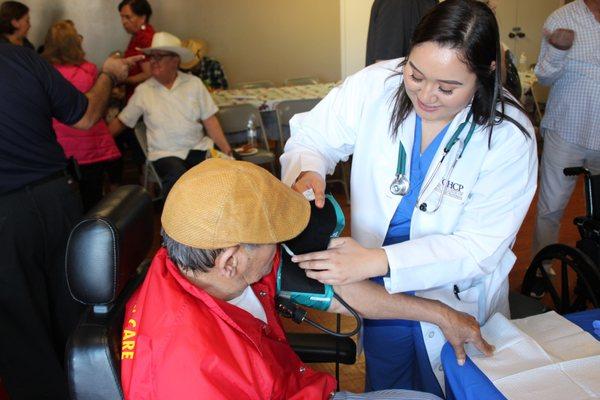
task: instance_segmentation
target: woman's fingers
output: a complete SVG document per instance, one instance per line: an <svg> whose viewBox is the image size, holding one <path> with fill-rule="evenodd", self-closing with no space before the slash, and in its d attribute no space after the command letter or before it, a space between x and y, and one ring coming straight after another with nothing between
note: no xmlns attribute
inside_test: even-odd
<svg viewBox="0 0 600 400"><path fill-rule="evenodd" d="M311 261L320 260L326 260L330 258L330 253L327 249L322 251L295 255L290 259L294 262L299 263L303 263Z"/></svg>
<svg viewBox="0 0 600 400"><path fill-rule="evenodd" d="M457 344L451 343L452 346L454 350L457 361L457 362L460 366L464 365L464 364L466 360L466 353L464 348L464 344L462 343Z"/></svg>
<svg viewBox="0 0 600 400"><path fill-rule="evenodd" d="M317 207L322 208L325 202L325 184L324 180L318 173L311 171L303 171L298 177L295 183L292 185L292 189L300 193L304 194L304 192L308 190L312 190L314 194L315 203Z"/></svg>
<svg viewBox="0 0 600 400"><path fill-rule="evenodd" d="M472 342L474 346L486 356L491 356L494 354L495 348L494 346L490 344L484 339L483 338L479 332L476 337Z"/></svg>

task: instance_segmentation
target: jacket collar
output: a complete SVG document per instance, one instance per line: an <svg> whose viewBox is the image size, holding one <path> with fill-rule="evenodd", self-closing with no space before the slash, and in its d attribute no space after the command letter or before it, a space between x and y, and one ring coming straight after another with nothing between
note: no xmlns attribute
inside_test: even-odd
<svg viewBox="0 0 600 400"><path fill-rule="evenodd" d="M168 256L165 249L161 248L156 256L164 257L164 264L168 272L177 282L186 294L205 304L208 309L215 315L241 334L249 339L256 347L259 352L262 335L262 330L269 330L262 321L257 319L249 313L244 310L225 301L212 296L202 289L194 285L182 275L178 268L171 260ZM273 267L271 272L259 281L250 286L253 290L265 308L265 312L269 326L277 326L277 322L272 319L277 317L265 305L264 297L270 302L274 302L275 292L275 279L280 260L280 254L278 249L273 260ZM259 295L264 292L264 296Z"/></svg>

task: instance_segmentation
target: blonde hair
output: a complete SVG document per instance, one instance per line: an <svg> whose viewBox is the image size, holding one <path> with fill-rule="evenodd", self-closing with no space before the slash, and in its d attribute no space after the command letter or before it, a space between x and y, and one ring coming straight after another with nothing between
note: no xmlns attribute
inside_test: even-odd
<svg viewBox="0 0 600 400"><path fill-rule="evenodd" d="M42 55L49 63L56 64L79 65L85 61L85 53L82 48L81 43L81 37L78 33L72 20L62 20L52 25L49 29L46 38Z"/></svg>

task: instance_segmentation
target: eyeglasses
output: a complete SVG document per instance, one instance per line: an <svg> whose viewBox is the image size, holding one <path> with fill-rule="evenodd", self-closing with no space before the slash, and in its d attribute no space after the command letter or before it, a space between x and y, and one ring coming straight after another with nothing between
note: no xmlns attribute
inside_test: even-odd
<svg viewBox="0 0 600 400"><path fill-rule="evenodd" d="M146 56L149 61L153 61L158 62L162 60L163 58L168 57L173 57L173 54L167 53L151 53Z"/></svg>

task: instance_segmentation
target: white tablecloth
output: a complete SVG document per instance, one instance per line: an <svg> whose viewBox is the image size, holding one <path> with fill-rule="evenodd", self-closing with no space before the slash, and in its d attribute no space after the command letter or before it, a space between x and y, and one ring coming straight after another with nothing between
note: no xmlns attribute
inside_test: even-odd
<svg viewBox="0 0 600 400"><path fill-rule="evenodd" d="M218 107L247 103L257 106L261 112L268 111L273 111L276 105L281 102L287 100L323 98L337 83L321 83L319 84L296 86L287 86L271 88L239 89L226 90L216 91L211 94Z"/></svg>

